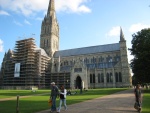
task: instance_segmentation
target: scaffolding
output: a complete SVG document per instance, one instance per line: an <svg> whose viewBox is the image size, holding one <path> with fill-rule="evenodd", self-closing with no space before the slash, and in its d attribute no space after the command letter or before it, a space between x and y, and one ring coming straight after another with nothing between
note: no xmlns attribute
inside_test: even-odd
<svg viewBox="0 0 150 113"><path fill-rule="evenodd" d="M46 72L45 81L45 86L46 88L50 88L51 83L50 85L51 82L55 82L58 87L62 86L60 85L65 85L63 86L67 89L70 89L70 85L71 77L70 79L71 73L69 72L64 72L56 73L52 73L48 72L47 74Z"/></svg>
<svg viewBox="0 0 150 113"><path fill-rule="evenodd" d="M45 73L47 65L49 61L50 60L48 56L42 54L41 49L37 49L34 38L30 38L26 39L17 41L16 42L15 48L11 59L4 59L2 68L3 86L4 88L15 89L28 89L34 86L41 87L45 87ZM15 64L18 63L20 64L19 76L17 77L15 77Z"/></svg>

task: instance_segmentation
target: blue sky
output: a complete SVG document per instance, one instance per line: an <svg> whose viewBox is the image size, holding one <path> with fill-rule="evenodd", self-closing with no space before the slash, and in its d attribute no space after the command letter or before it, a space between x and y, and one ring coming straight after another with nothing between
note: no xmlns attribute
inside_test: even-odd
<svg viewBox="0 0 150 113"><path fill-rule="evenodd" d="M114 43L119 43L119 28L121 27L123 31L125 38L127 42L127 47L130 48L131 46L132 34L144 28L150 27L150 0L55 0L55 5L57 17L59 23L60 29L60 50L75 48L90 46L100 45ZM36 41L36 44L39 48L40 42L40 32L42 19L43 19L48 7L49 0L0 0L0 65L6 51L10 49L14 49L16 40L20 40L25 38L34 37ZM128 53L129 60L133 57Z"/></svg>

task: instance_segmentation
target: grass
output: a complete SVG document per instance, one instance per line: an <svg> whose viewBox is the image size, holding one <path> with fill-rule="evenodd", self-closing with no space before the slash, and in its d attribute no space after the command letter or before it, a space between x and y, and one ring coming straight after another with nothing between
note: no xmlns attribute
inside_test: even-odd
<svg viewBox="0 0 150 113"><path fill-rule="evenodd" d="M35 92L33 92L30 90L0 90L0 99L5 98L9 98L14 97L18 95L20 96L33 95L37 94L50 93L50 91L48 90L39 90Z"/></svg>
<svg viewBox="0 0 150 113"><path fill-rule="evenodd" d="M34 96L25 98L20 98L19 105L19 113L34 113L38 111L49 109L48 102L49 97L48 93L47 95L38 96L34 95L33 94L30 90L30 92L23 90L19 90L21 91L14 90L10 91L10 93L9 95L9 91L3 89L3 94L7 94L7 96L11 96L18 95L18 94L19 93L19 95L26 95L31 94ZM104 96L107 95L120 91L125 90L125 88L106 88L102 89L93 89L86 91L88 92L83 92L83 94L79 94L79 90L78 93L75 95L67 96L67 105L68 105L80 102L91 99ZM16 100L8 100L10 101L6 101L0 102L0 113L15 113L16 111ZM49 90L39 90L35 93L42 93L49 92ZM59 100L57 98L57 105ZM4 93L5 91L8 93ZM23 92L21 93L18 92Z"/></svg>
<svg viewBox="0 0 150 113"><path fill-rule="evenodd" d="M142 113L150 113L150 90L146 90L145 88L144 93L144 94L142 106Z"/></svg>

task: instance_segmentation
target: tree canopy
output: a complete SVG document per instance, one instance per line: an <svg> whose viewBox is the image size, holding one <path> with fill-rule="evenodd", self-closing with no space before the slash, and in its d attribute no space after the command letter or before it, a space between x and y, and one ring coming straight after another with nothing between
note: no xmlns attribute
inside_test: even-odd
<svg viewBox="0 0 150 113"><path fill-rule="evenodd" d="M138 32L133 34L132 36L133 38L131 42L132 46L132 48L128 49L131 51L131 55L135 56L134 57L131 61L131 64L130 65L132 69L134 76L134 80L136 80L132 83L138 82L139 83L150 83L150 28L146 29L144 29Z"/></svg>

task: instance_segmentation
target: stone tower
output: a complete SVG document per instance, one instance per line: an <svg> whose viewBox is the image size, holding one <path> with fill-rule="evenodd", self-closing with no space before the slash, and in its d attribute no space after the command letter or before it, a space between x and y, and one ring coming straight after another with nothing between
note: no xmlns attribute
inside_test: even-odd
<svg viewBox="0 0 150 113"><path fill-rule="evenodd" d="M121 27L120 29L120 43L119 41L120 45L120 51L121 61L122 71L122 75L123 81L122 81L125 87L126 86L130 86L131 84L131 77L130 70L128 62L127 49L126 45L126 41L124 37L124 35Z"/></svg>
<svg viewBox="0 0 150 113"><path fill-rule="evenodd" d="M54 52L59 50L59 27L56 16L55 11L55 5L54 0L50 0L49 3L47 14L47 16L46 14L42 22L41 28L40 43L40 47L44 49L49 56L52 57L54 53Z"/></svg>

